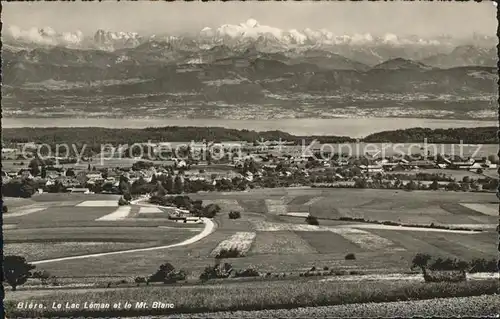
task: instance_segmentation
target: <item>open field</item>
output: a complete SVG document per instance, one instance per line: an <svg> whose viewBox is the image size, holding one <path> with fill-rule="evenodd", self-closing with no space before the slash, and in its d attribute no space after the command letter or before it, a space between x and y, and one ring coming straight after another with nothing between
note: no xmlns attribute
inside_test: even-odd
<svg viewBox="0 0 500 319"><path fill-rule="evenodd" d="M193 232L188 230L179 229L145 228L147 227L67 227L49 228L4 230L4 254L18 254L24 256L30 261L88 254L122 250L172 244L179 242L193 236Z"/></svg>
<svg viewBox="0 0 500 319"><path fill-rule="evenodd" d="M499 215L499 206L496 204L478 204L462 203L461 205L485 215L498 217Z"/></svg>
<svg viewBox="0 0 500 319"><path fill-rule="evenodd" d="M64 227L52 228L28 229L21 229L9 230L5 232L5 236L4 243L15 243L27 241L40 242L49 241L53 242L86 241L90 241L94 240L98 241L121 242L157 241L163 243L171 240L165 238L165 231L160 228L145 228L131 226L127 227ZM169 235L179 235L173 231L168 231ZM185 232L181 229L179 229L179 234Z"/></svg>
<svg viewBox="0 0 500 319"><path fill-rule="evenodd" d="M223 250L228 250L235 249L239 251L243 255L247 253L251 246L255 238L256 234L252 232L238 232L233 235L225 240L220 242L218 246L211 252L211 256L215 257Z"/></svg>
<svg viewBox="0 0 500 319"><path fill-rule="evenodd" d="M359 282L323 282L316 280L303 279L290 281L285 280L270 282L248 282L237 285L196 286L146 287L85 292L74 294L64 291L48 292L44 295L29 298L30 301L45 305L46 309L15 309L15 302L25 300L20 293L7 293L6 313L10 316L38 317L43 316L105 316L158 315L162 314L243 310L291 308L314 306L323 306L412 300L453 297L476 296L498 292L499 285L498 280L471 281L460 283L418 283L410 281L378 282L363 282L363 289L359 289ZM104 306L100 309L54 309L50 306L56 299L60 304L77 303L84 307L84 302L97 302L110 305ZM132 310L112 309L113 303L127 301L134 305ZM175 304L175 309L155 309L153 304L155 300ZM144 302L148 305L142 309L135 307L136 302Z"/></svg>
<svg viewBox="0 0 500 319"><path fill-rule="evenodd" d="M255 255L278 254L294 254L313 253L317 252L303 237L291 231L280 231L276 232L258 232L255 240L252 246L250 253Z"/></svg>
<svg viewBox="0 0 500 319"><path fill-rule="evenodd" d="M354 269L366 272L393 272L409 270L411 258L418 252L425 252L437 256L455 256L469 261L474 257L496 258L497 235L494 231L467 235L441 233L431 236L430 232L420 231L365 230L367 238L384 238L375 245L368 242L359 242L353 238L347 238L334 233L326 235L324 231L313 232L307 231L296 231L291 245L282 238L284 231L268 232L257 232L257 236L246 257L234 258L228 260L233 266L240 269L253 266L263 272L290 272L297 273L315 266L350 270ZM175 266L189 271L192 278L197 278L206 265L214 263L211 253L220 243L234 235L234 231L219 229L199 242L186 247L150 252L144 252L60 262L38 266L61 276L69 276L78 270L85 276L110 275L132 276L149 273L166 260L173 262ZM356 260L348 261L344 260L346 253L355 253ZM344 238L335 242L324 242L323 239L330 239L332 235ZM260 234L265 234L264 240L259 238ZM101 265L99 269L93 268L97 264ZM386 246L386 240L391 243ZM442 236L445 240L437 236Z"/></svg>
<svg viewBox="0 0 500 319"><path fill-rule="evenodd" d="M77 256L87 254L99 253L145 247L151 246L151 244L145 243L115 242L109 242L94 240L93 241L59 242L31 242L9 243L4 243L4 255L19 255L24 256L29 262L34 261L71 256Z"/></svg>
<svg viewBox="0 0 500 319"><path fill-rule="evenodd" d="M483 175L491 178L496 179L498 180L499 178L498 170L494 169L488 169L483 172Z"/></svg>
<svg viewBox="0 0 500 319"><path fill-rule="evenodd" d="M418 252L430 253L434 256L447 256L470 260L477 257L497 258L497 235L491 226L498 223L497 218L466 207L461 203L495 206L498 201L493 193L474 193L418 191L410 192L385 190L333 189L292 189L262 189L245 192L205 193L190 195L193 199L204 199L204 204L217 203L223 209L214 220L217 225L217 230L198 242L186 246L150 251L131 252L127 254L58 261L37 265L38 269L46 269L57 276L69 277L77 273L83 277L108 276L132 277L150 274L161 264L167 261L172 262L175 267L187 270L190 278L195 280L206 266L214 262L214 251L222 247L241 244L246 253L244 257L227 259L237 270L252 266L262 272L297 274L313 267L360 271L368 273L404 272L409 270L411 258ZM36 242L37 235L40 240L68 239L71 234L63 230L64 227L82 227L92 231L88 234L73 232L74 237L86 242L113 241L125 245L127 236L134 239L134 245L143 246L144 242L167 243L193 236L198 225L173 223L165 218L136 218L159 214L154 207L138 207L133 205L130 210L133 217L115 221L95 221L99 217L112 213L116 207L73 207L68 214L68 207L60 207L15 218L21 229L5 229L5 240L21 240L24 235ZM389 220L428 225L432 222L455 225L475 225L484 226L485 232L456 232L439 229L431 229L391 226L332 220L344 216L362 217L374 220ZM282 216L271 211L277 206L292 210L311 211L312 215L322 218L319 226L307 225L303 217ZM227 215L230 210L241 211L241 219L231 220ZM235 240L234 235L245 233L256 237ZM355 253L356 260L345 260L346 253ZM99 213L86 212L82 210L95 210Z"/></svg>
<svg viewBox="0 0 500 319"><path fill-rule="evenodd" d="M329 231L313 232L301 231L296 233L301 237L319 253L321 254L336 253L355 253L368 251L360 246L346 239L340 235Z"/></svg>
<svg viewBox="0 0 500 319"><path fill-rule="evenodd" d="M480 174L474 172L466 170L462 170L434 168L427 168L425 169L421 169L409 171L397 172L399 171L393 172L386 172L386 174L396 174L411 175L415 175L419 173L434 174L443 174L447 176L451 177L457 180L457 181L461 181L466 176L472 179L485 178ZM485 169L483 172L484 175L494 172L496 173L496 169Z"/></svg>
<svg viewBox="0 0 500 319"><path fill-rule="evenodd" d="M427 300L419 300L375 303L354 304L331 306L309 307L290 309L277 309L250 311L239 311L193 314L186 314L158 317L162 319L173 318L199 318L203 317L210 318L214 317L221 318L304 318L323 318L328 316L338 318L399 318L422 317L489 317L494 315L500 313L500 298L495 295L484 295L480 296L451 298L439 298Z"/></svg>
<svg viewBox="0 0 500 319"><path fill-rule="evenodd" d="M443 224L447 225L458 224L497 224L496 216L492 216L490 207L497 205L498 201L493 193L480 193L416 191L411 192L388 190L332 189L267 189L265 190L253 190L248 192L195 194L193 198L208 199L212 202L216 202L223 208L243 208L242 212L258 212L276 215L291 213L309 213L319 218L334 219L342 217L363 218L370 220L391 221L409 224ZM488 207L488 211L478 211L465 208L459 203L478 204ZM481 216L479 220L472 217Z"/></svg>
<svg viewBox="0 0 500 319"><path fill-rule="evenodd" d="M176 223L165 219L161 221L138 220L127 216L130 211L138 211L143 207L109 205L116 203L117 195L49 194L38 195L27 201L5 198L7 205L11 203L23 203L28 205L15 205L4 217L4 254L19 254L31 261L106 252L167 245L177 243L192 237L203 229L202 225L189 225ZM123 219L112 218L118 213Z"/></svg>
<svg viewBox="0 0 500 319"><path fill-rule="evenodd" d="M127 158L109 158L109 155L103 155L102 162L99 154L98 156L94 157L94 160L89 162L85 161L80 162L75 164L64 164L65 167L72 167L76 169L87 169L88 165L94 166L97 168L103 168L130 167L139 160ZM27 168L30 161L29 159L21 159L17 160L7 159L2 161L2 165L4 170L8 172L14 171L18 171L23 168ZM163 161L153 161L154 164L161 165L173 165L175 161L169 160ZM18 164L23 163L23 166Z"/></svg>

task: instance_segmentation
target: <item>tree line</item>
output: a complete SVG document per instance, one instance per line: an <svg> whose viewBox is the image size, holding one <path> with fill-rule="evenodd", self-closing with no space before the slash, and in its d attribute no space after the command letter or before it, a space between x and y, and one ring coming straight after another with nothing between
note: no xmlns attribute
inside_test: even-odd
<svg viewBox="0 0 500 319"><path fill-rule="evenodd" d="M7 128L2 130L4 143L21 143L34 142L52 145L65 143L80 146L86 145L90 149L100 150L100 146L104 144L111 144L115 145L150 141L155 142L166 142L170 141L181 142L199 141L203 140L220 142L221 141L238 141L255 142L261 140L267 141L280 140L300 143L304 140L309 141L316 139L322 143L332 143L355 142L356 139L345 136L302 136L290 134L279 130L258 132L251 130L241 130L218 127L182 127L172 126L166 127L135 129L128 128L122 129L101 128L97 127L73 128ZM481 144L494 144L498 143L497 135L498 127L477 127L475 128L461 128L441 129L413 128L390 131L384 131L369 135L358 141L375 143L388 142L399 143L422 142L426 137L429 143L460 143L458 142Z"/></svg>
<svg viewBox="0 0 500 319"><path fill-rule="evenodd" d="M498 144L498 127L475 127L473 128L460 128L440 129L418 128L413 128L379 132L369 135L363 139L364 142L377 143L391 142L392 143L398 143L421 142L427 139L428 143L449 144L459 143L461 141L466 144Z"/></svg>

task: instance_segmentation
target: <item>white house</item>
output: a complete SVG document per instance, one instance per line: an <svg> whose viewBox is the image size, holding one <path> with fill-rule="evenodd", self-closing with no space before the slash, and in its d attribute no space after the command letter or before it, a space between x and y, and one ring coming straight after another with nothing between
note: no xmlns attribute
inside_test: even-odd
<svg viewBox="0 0 500 319"><path fill-rule="evenodd" d="M359 165L359 167L363 172L370 173L374 173L383 172L383 168L382 165Z"/></svg>
<svg viewBox="0 0 500 319"><path fill-rule="evenodd" d="M95 192L91 192L88 188L69 188L68 190L72 193L77 193L88 194L92 194Z"/></svg>

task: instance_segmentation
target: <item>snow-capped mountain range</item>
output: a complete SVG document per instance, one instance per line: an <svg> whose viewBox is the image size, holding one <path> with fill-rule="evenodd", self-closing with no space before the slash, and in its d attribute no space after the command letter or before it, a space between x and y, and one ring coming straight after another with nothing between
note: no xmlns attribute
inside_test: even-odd
<svg viewBox="0 0 500 319"><path fill-rule="evenodd" d="M284 30L260 24L253 19L238 25L225 25L215 28L204 28L194 35L143 35L132 32L115 32L99 30L92 36L85 36L80 32L58 32L50 28L21 30L12 26L2 33L3 112L9 116L31 116L35 114L74 114L102 116L116 115L139 116L160 114L225 118L272 117L278 114L292 117L369 116L417 116L457 118L491 118L497 115L497 70L496 37L473 36L468 39L456 39L444 36L428 39L415 36L375 35L337 35L327 30Z"/></svg>
<svg viewBox="0 0 500 319"><path fill-rule="evenodd" d="M208 45L223 44L231 46L245 44L251 42L256 42L267 51L281 51L303 46L328 48L334 46L380 46L422 48L429 47L452 47L461 45L492 46L496 45L496 37L476 35L468 39L454 39L445 35L433 38L424 38L417 36L399 36L391 33L383 35L361 34L337 34L327 29L315 30L307 28L303 30L292 29L286 30L275 27L262 25L254 19L250 19L237 25L226 24L216 28L205 27L199 33L188 36L198 48ZM86 48L112 50L135 47L152 39L162 41L179 40L175 35L160 35L146 36L133 32L97 30L93 36L84 36L81 31L65 32L58 32L49 27L22 30L14 25L6 28L4 34L5 40L35 45L43 45L62 46L70 48Z"/></svg>

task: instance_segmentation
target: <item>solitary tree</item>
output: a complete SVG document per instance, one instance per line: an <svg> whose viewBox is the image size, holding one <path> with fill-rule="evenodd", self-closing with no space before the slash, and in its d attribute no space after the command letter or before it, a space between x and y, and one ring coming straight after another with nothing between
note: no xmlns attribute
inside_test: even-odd
<svg viewBox="0 0 500 319"><path fill-rule="evenodd" d="M16 291L17 287L25 283L31 275L31 270L36 269L34 265L27 263L24 257L13 255L9 256L5 256L3 264L4 280L12 287L12 291Z"/></svg>

